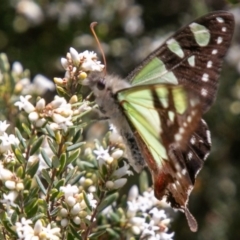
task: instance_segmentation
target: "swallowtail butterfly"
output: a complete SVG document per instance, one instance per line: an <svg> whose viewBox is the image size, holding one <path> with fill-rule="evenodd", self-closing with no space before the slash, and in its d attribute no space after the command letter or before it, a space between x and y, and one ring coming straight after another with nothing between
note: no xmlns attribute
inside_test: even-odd
<svg viewBox="0 0 240 240"><path fill-rule="evenodd" d="M210 151L211 145L210 131L202 116L211 106L215 98L218 85L218 80L224 56L230 44L234 27L234 19L231 13L223 11L217 11L206 15L196 20L178 31L166 41L156 51L152 53L124 80L114 75L106 75L96 72L89 74L87 81L94 94L101 113L115 125L124 139L128 158L135 170L139 172L146 164L151 172L154 186L155 196L159 199L165 197L172 207L181 210L185 213L191 231L197 231L197 222L188 209L188 199L194 185L195 179L202 167Z"/></svg>

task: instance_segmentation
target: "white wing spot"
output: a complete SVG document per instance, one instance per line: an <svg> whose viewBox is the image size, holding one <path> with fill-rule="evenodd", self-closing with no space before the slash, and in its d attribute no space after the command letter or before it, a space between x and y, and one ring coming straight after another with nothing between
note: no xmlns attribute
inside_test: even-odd
<svg viewBox="0 0 240 240"><path fill-rule="evenodd" d="M227 28L226 27L222 27L222 32L226 32Z"/></svg>
<svg viewBox="0 0 240 240"><path fill-rule="evenodd" d="M174 139L175 137L175 141L177 141L177 142L182 140L182 135L178 133L176 135L175 133Z"/></svg>
<svg viewBox="0 0 240 240"><path fill-rule="evenodd" d="M182 169L182 175L186 175L187 171L186 169Z"/></svg>
<svg viewBox="0 0 240 240"><path fill-rule="evenodd" d="M190 159L191 161L193 154L192 152L188 152L187 156L189 161Z"/></svg>
<svg viewBox="0 0 240 240"><path fill-rule="evenodd" d="M209 60L207 63L207 68L211 68L212 66L212 61Z"/></svg>
<svg viewBox="0 0 240 240"><path fill-rule="evenodd" d="M190 138L190 142L193 146L196 142L196 140L195 136L192 136L191 140Z"/></svg>
<svg viewBox="0 0 240 240"><path fill-rule="evenodd" d="M213 49L212 52L213 55L217 54L218 50L217 49Z"/></svg>
<svg viewBox="0 0 240 240"><path fill-rule="evenodd" d="M206 160L209 155L209 151L208 153L206 153L203 159Z"/></svg>
<svg viewBox="0 0 240 240"><path fill-rule="evenodd" d="M211 143L211 137L209 129L208 131L207 129L206 134L207 140L210 145Z"/></svg>
<svg viewBox="0 0 240 240"><path fill-rule="evenodd" d="M188 62L190 66L195 67L195 56L194 55L188 58Z"/></svg>
<svg viewBox="0 0 240 240"><path fill-rule="evenodd" d="M224 19L220 17L217 17L216 19L219 23L223 23L224 21Z"/></svg>
<svg viewBox="0 0 240 240"><path fill-rule="evenodd" d="M190 116L187 117L187 122L191 123L190 122L192 121L192 117Z"/></svg>
<svg viewBox="0 0 240 240"><path fill-rule="evenodd" d="M202 77L202 81L207 82L209 79L209 75L206 73L204 73Z"/></svg>
<svg viewBox="0 0 240 240"><path fill-rule="evenodd" d="M217 39L217 44L221 44L223 40L223 38L219 36Z"/></svg>
<svg viewBox="0 0 240 240"><path fill-rule="evenodd" d="M202 88L201 91L201 95L203 96L207 96L208 93L206 89Z"/></svg>
<svg viewBox="0 0 240 240"><path fill-rule="evenodd" d="M178 178L182 178L183 177L181 173L177 172L177 174Z"/></svg>
<svg viewBox="0 0 240 240"><path fill-rule="evenodd" d="M185 121L183 124L184 127L187 127L187 123Z"/></svg>
<svg viewBox="0 0 240 240"><path fill-rule="evenodd" d="M182 134L184 133L185 129L181 127L179 129L179 133Z"/></svg>

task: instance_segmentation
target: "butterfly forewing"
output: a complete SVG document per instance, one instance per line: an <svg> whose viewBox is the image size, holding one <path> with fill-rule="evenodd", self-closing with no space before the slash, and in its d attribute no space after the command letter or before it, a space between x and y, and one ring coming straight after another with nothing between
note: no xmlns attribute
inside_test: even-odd
<svg viewBox="0 0 240 240"><path fill-rule="evenodd" d="M204 120L200 120L203 113L209 109L215 99L219 76L223 60L230 43L233 34L234 24L234 20L232 14L227 12L220 11L211 13L200 18L191 23L177 32L171 37L160 47L146 58L127 78L133 86L130 91L122 91L119 100L132 128L138 146L153 176L155 196L160 199L165 195L172 206L184 211L190 227L192 231L197 231L197 224L187 207L188 200L195 181L196 176L201 169L210 151L211 145L210 132ZM182 95L170 90L178 87L175 85L179 85L189 98L188 107L184 107L184 114L180 114L178 103L175 98ZM167 91L167 97L161 98L157 92L155 87L159 85ZM149 91L147 102L144 94L141 94L145 85L145 91ZM193 99L201 101L194 106L189 104ZM133 93L136 89L140 90L136 99ZM131 95L132 99L127 97L127 92ZM168 86L172 84L172 88Z"/></svg>
<svg viewBox="0 0 240 240"><path fill-rule="evenodd" d="M214 101L218 84L218 79L224 56L230 44L234 28L234 20L231 13L218 11L209 14L196 20L178 31L171 37L159 48L145 59L140 66L133 71L128 77L128 80L132 82L133 85L152 84L161 83L182 84L188 88L192 89L197 94L201 97L203 112L207 111Z"/></svg>

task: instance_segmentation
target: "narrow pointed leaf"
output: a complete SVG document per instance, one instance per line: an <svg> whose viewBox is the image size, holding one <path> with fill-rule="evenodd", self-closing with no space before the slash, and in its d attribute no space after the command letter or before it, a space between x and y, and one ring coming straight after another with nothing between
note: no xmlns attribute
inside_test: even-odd
<svg viewBox="0 0 240 240"><path fill-rule="evenodd" d="M42 136L36 140L33 144L31 148L30 153L31 156L35 154L39 149L42 144L43 141L45 137L46 136Z"/></svg>

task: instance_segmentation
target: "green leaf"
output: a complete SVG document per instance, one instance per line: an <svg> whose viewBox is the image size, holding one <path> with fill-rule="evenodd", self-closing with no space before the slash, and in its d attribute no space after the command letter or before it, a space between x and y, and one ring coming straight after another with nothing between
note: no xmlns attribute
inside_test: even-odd
<svg viewBox="0 0 240 240"><path fill-rule="evenodd" d="M60 164L60 162L57 156L53 156L52 159L52 163L54 168L58 168Z"/></svg>
<svg viewBox="0 0 240 240"><path fill-rule="evenodd" d="M86 143L87 142L79 142L81 143L77 143L72 145L68 147L67 147L66 151L69 151L67 152L72 151L78 149L80 149L78 148Z"/></svg>
<svg viewBox="0 0 240 240"><path fill-rule="evenodd" d="M41 173L41 176L46 180L49 185L53 184L52 183L52 180L50 175L49 174L49 170L45 169L43 169Z"/></svg>
<svg viewBox="0 0 240 240"><path fill-rule="evenodd" d="M82 172L75 177L70 180L69 183L72 185L74 185L79 182L80 178L85 175L86 172L84 171Z"/></svg>
<svg viewBox="0 0 240 240"><path fill-rule="evenodd" d="M30 150L30 154L31 156L35 154L39 149L42 144L43 141L45 137L43 134L42 136L37 139L33 144Z"/></svg>
<svg viewBox="0 0 240 240"><path fill-rule="evenodd" d="M48 156L44 149L42 149L41 152L41 154L46 164L51 168L52 168L52 162L50 158Z"/></svg>
<svg viewBox="0 0 240 240"><path fill-rule="evenodd" d="M104 209L109 206L114 202L116 201L119 196L119 193L117 192L115 193L114 193L106 197L98 207L98 211L100 212Z"/></svg>
<svg viewBox="0 0 240 240"><path fill-rule="evenodd" d="M149 187L149 182L147 172L144 170L143 170L140 175L139 180L139 185L141 194L142 193L148 189Z"/></svg>
<svg viewBox="0 0 240 240"><path fill-rule="evenodd" d="M75 239L79 240L82 240L82 238L80 234L80 233L77 232L73 226L70 226L70 227L72 234L76 237L73 239L77 240Z"/></svg>
<svg viewBox="0 0 240 240"><path fill-rule="evenodd" d="M65 178L64 180L63 178L59 180L55 185L55 186L59 191L60 187L64 186L66 181L65 182Z"/></svg>
<svg viewBox="0 0 240 240"><path fill-rule="evenodd" d="M30 166L27 171L27 175L28 174L32 177L35 175L39 167L39 160L35 161L31 166L29 163L28 166L30 165Z"/></svg>
<svg viewBox="0 0 240 240"><path fill-rule="evenodd" d="M15 132L17 137L22 145L26 150L27 147L25 141L21 134L21 132L17 129L19 128L15 128Z"/></svg>
<svg viewBox="0 0 240 240"><path fill-rule="evenodd" d="M72 177L76 172L76 171L75 167L74 169L71 169L67 175L66 178L66 183L68 183Z"/></svg>
<svg viewBox="0 0 240 240"><path fill-rule="evenodd" d="M109 235L113 237L113 239L119 239L120 237L120 236L117 232L110 228L107 228L106 231Z"/></svg>
<svg viewBox="0 0 240 240"><path fill-rule="evenodd" d="M62 171L64 171L66 164L67 160L66 157L66 153L62 153L60 157L60 161L59 159L60 164L58 172L58 176L61 172L62 174Z"/></svg>
<svg viewBox="0 0 240 240"><path fill-rule="evenodd" d="M47 139L49 146L54 154L55 155L57 155L57 151L58 153L57 148L57 144L55 142L54 143L52 139L48 138Z"/></svg>
<svg viewBox="0 0 240 240"><path fill-rule="evenodd" d="M85 161L78 161L77 164L78 165L80 169L84 170L93 169L97 169L97 167L92 163Z"/></svg>
<svg viewBox="0 0 240 240"><path fill-rule="evenodd" d="M13 151L17 159L21 164L25 164L26 162L26 161L20 149L15 146L16 145L11 145Z"/></svg>
<svg viewBox="0 0 240 240"><path fill-rule="evenodd" d="M47 131L50 137L55 140L55 135L53 131L48 124L45 126L45 128Z"/></svg>
<svg viewBox="0 0 240 240"><path fill-rule="evenodd" d="M47 191L42 183L40 179L36 174L35 176L35 180L36 178L37 183L44 195L48 194L47 193Z"/></svg>
<svg viewBox="0 0 240 240"><path fill-rule="evenodd" d="M67 161L67 165L68 165L77 159L80 154L81 150L82 149L79 149L75 151L68 156Z"/></svg>
<svg viewBox="0 0 240 240"><path fill-rule="evenodd" d="M50 194L51 195L50 200L53 201L54 201L58 198L59 192L56 188L52 188L54 189L51 189Z"/></svg>
<svg viewBox="0 0 240 240"><path fill-rule="evenodd" d="M82 129L81 129L77 131L73 138L72 142L74 143L79 142L81 137L82 137Z"/></svg>
<svg viewBox="0 0 240 240"><path fill-rule="evenodd" d="M88 209L91 211L92 211L92 207L90 203L86 193L85 192L84 190L83 192L83 197Z"/></svg>
<svg viewBox="0 0 240 240"><path fill-rule="evenodd" d="M30 200L29 198L29 202L28 200L24 206L24 209L28 215L30 211L31 212L33 208L37 205L38 205L38 198L31 198Z"/></svg>
<svg viewBox="0 0 240 240"><path fill-rule="evenodd" d="M33 136L32 135L30 128L24 123L22 123L22 128L23 126L24 131L28 136L29 137Z"/></svg>

